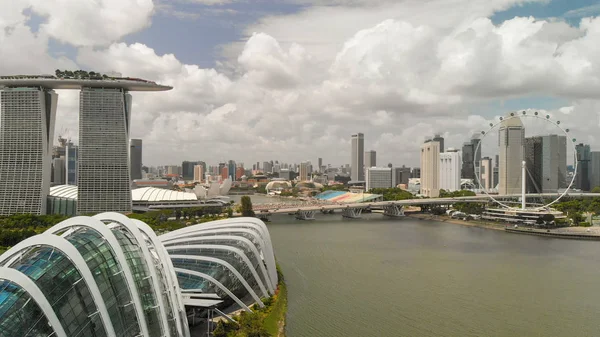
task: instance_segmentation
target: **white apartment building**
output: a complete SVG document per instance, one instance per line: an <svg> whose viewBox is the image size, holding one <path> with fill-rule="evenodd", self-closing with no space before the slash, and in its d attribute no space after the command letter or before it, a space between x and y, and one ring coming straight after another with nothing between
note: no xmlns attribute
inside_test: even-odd
<svg viewBox="0 0 600 337"><path fill-rule="evenodd" d="M483 190L488 191L496 187L494 185L493 177L492 158L486 157L481 159L480 172L480 186L476 186L477 190L479 188L485 189Z"/></svg>
<svg viewBox="0 0 600 337"><path fill-rule="evenodd" d="M421 172L421 194L428 197L439 197L439 174L440 154L439 152L440 146L439 142L433 141L428 141L421 146L420 166Z"/></svg>
<svg viewBox="0 0 600 337"><path fill-rule="evenodd" d="M366 173L366 192L374 188L390 188L394 186L392 174L392 168L384 168L370 167L372 168L367 168Z"/></svg>
<svg viewBox="0 0 600 337"><path fill-rule="evenodd" d="M461 176L462 158L461 153L454 149L449 148L447 152L440 153L439 158L439 189L443 189L447 191L456 191L461 189Z"/></svg>

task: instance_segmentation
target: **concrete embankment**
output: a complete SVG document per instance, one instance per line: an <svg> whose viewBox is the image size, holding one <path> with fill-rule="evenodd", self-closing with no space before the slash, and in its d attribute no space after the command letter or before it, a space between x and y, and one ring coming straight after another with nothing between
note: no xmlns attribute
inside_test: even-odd
<svg viewBox="0 0 600 337"><path fill-rule="evenodd" d="M449 223L472 227L477 227L496 230L504 230L505 226L502 224L491 222L487 222L478 220L464 221L466 220L455 219L448 216L442 215L439 216L426 213L414 212L405 212L405 215L411 217L424 220L429 220Z"/></svg>
<svg viewBox="0 0 600 337"><path fill-rule="evenodd" d="M600 235L589 234L581 233L572 233L558 232L550 230L546 230L529 228L512 228L509 227L505 228L505 232L520 234L534 235L550 237L556 238L567 239L589 240L600 241Z"/></svg>

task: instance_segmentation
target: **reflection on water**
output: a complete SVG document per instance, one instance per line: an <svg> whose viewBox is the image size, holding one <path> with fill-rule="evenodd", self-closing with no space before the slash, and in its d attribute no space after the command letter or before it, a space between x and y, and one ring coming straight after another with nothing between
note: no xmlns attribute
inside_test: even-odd
<svg viewBox="0 0 600 337"><path fill-rule="evenodd" d="M289 290L288 337L346 336L599 336L597 318L600 313L600 293L597 288L600 281L600 243L535 237L408 218L398 219L385 218L379 214L365 214L361 220L343 220L339 213L334 215L317 215L317 221L304 222L285 215L274 216L269 226L277 257L285 275Z"/></svg>

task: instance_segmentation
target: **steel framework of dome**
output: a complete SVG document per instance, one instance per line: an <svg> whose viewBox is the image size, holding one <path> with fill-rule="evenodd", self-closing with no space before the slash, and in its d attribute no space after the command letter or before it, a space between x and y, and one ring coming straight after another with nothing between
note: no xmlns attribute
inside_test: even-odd
<svg viewBox="0 0 600 337"><path fill-rule="evenodd" d="M116 213L103 213L90 217L73 217L54 226L43 233L24 240L0 256L0 336L54 336L61 337L92 336L110 336L189 337L188 318L190 313L197 314L198 304L190 304L190 294L211 297L210 306L222 310L240 308L249 311L253 303L263 306L261 299L273 295L278 282L274 256L268 231L264 223L256 218L240 218L217 221L191 226L158 237L146 223Z"/></svg>

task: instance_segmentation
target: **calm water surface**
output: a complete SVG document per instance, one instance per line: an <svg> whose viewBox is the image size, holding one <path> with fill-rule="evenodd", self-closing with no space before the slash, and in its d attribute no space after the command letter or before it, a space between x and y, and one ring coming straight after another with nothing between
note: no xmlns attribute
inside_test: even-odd
<svg viewBox="0 0 600 337"><path fill-rule="evenodd" d="M407 218L399 219L384 218L381 214L366 214L359 220L343 220L340 214L317 216L317 221L303 222L286 215L277 216L268 224L278 260L283 270L289 290L289 304L287 332L289 337L338 336L491 336L600 336L600 242L593 242L551 239Z"/></svg>

